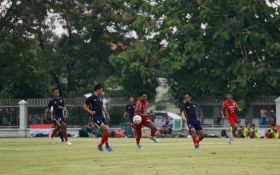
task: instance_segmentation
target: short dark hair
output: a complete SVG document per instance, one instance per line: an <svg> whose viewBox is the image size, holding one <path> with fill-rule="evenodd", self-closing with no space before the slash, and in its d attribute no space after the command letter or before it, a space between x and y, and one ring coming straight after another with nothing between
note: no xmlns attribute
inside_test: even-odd
<svg viewBox="0 0 280 175"><path fill-rule="evenodd" d="M225 94L229 94L233 95L234 94L230 91L226 91L228 92Z"/></svg>
<svg viewBox="0 0 280 175"><path fill-rule="evenodd" d="M188 91L186 91L185 90L184 95L190 95L188 96L192 97L192 93Z"/></svg>
<svg viewBox="0 0 280 175"><path fill-rule="evenodd" d="M140 96L142 96L144 94L148 95L148 92L144 90L140 92L139 95Z"/></svg>
<svg viewBox="0 0 280 175"><path fill-rule="evenodd" d="M130 97L135 98L132 96L128 96L128 99L132 98Z"/></svg>
<svg viewBox="0 0 280 175"><path fill-rule="evenodd" d="M52 93L54 93L54 91L59 90L60 92L60 89L56 87L52 89Z"/></svg>
<svg viewBox="0 0 280 175"><path fill-rule="evenodd" d="M94 90L95 91L103 88L104 87L100 84L96 84L98 85L95 85Z"/></svg>

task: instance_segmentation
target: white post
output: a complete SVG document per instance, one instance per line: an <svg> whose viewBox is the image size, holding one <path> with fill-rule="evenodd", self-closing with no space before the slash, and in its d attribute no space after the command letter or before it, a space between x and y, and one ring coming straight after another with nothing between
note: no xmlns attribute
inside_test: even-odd
<svg viewBox="0 0 280 175"><path fill-rule="evenodd" d="M279 96L276 100L275 98L276 108L276 125L280 125L280 98Z"/></svg>
<svg viewBox="0 0 280 175"><path fill-rule="evenodd" d="M20 129L24 129L24 131L27 127L27 105L28 105L27 101L23 100L22 100L18 103L19 105L19 109L20 125Z"/></svg>

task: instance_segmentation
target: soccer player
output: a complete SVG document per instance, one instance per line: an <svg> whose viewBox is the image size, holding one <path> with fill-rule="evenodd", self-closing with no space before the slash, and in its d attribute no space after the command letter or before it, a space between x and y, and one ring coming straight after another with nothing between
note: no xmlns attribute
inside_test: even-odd
<svg viewBox="0 0 280 175"><path fill-rule="evenodd" d="M236 112L237 111L242 111L242 109L240 108L235 100L232 100L232 94L231 92L227 92L226 95L226 101L223 102L221 109L221 114L223 119L225 119L224 110L226 111L226 117L230 125L230 128L227 134L229 138L229 143L230 145L233 139L234 135L234 134L238 128L238 122L237 124L238 118Z"/></svg>
<svg viewBox="0 0 280 175"><path fill-rule="evenodd" d="M142 136L142 127L145 126L151 129L151 134L150 139L156 143L160 142L155 138L155 134L157 130L157 129L153 122L151 121L150 117L152 117L155 115L152 113L147 113L148 103L147 104L147 99L148 93L145 91L141 91L140 93L140 97L137 102L136 105L136 107L134 112L134 116L136 115L140 115L142 119L141 123L139 124L135 124L134 122L134 132L136 140L136 145L138 149L141 149L140 140Z"/></svg>
<svg viewBox="0 0 280 175"><path fill-rule="evenodd" d="M196 108L196 104L192 103L192 96L191 92L188 92L188 91L184 93L184 100L185 102L181 108L181 115L184 121L186 121L186 130L187 130L191 133L194 145L196 150L199 148L199 143L203 140L204 136L203 128L202 130L200 119L199 121Z"/></svg>
<svg viewBox="0 0 280 175"><path fill-rule="evenodd" d="M136 106L134 102L134 98L133 96L129 96L128 99L128 103L125 108L125 115L124 113L125 118L128 118L128 128L127 135L131 135L129 134L132 133L133 121L134 111Z"/></svg>
<svg viewBox="0 0 280 175"><path fill-rule="evenodd" d="M53 90L52 88L52 93L53 99L50 100L48 104L48 108L52 114L52 118L55 124L55 128L52 132L49 137L50 137L53 144L54 140L54 137L59 130L61 130L64 140L64 141L67 145L71 145L72 143L68 140L67 131L65 120L65 117L67 113L67 111L64 100L60 97L60 92L58 88L54 88Z"/></svg>
<svg viewBox="0 0 280 175"><path fill-rule="evenodd" d="M101 128L103 133L101 141L97 147L99 149L97 150L103 152L103 148L102 147L105 142L106 147L105 147L108 152L109 152L113 151L111 147L109 145L108 139L110 130L109 129L107 122L108 121L110 120L110 117L108 113L105 109L103 105L103 101L102 101L101 97L103 94L103 89L102 85L98 84L94 87L94 91L92 95L86 99L85 103L83 107L85 111L89 113L92 119L93 124L99 128ZM105 117L104 118L103 111L105 115ZM106 120L105 118L106 116Z"/></svg>

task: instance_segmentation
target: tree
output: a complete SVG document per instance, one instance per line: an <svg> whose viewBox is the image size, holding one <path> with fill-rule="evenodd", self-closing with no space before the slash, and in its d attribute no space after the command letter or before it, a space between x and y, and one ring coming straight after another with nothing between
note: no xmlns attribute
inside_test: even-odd
<svg viewBox="0 0 280 175"><path fill-rule="evenodd" d="M178 98L183 91L187 89L193 91L196 97L215 96L224 94L226 90L231 90L241 99L247 102L256 95L275 95L280 93L279 88L279 35L275 34L279 32L280 19L276 8L269 7L264 1L215 1L211 0L203 1L157 1L158 5L153 9L157 17L165 17L162 23L158 29L159 35L155 36L168 41L168 46L163 50L158 59L162 58L161 67L162 71L169 72L166 77L168 78L171 86L172 93Z"/></svg>

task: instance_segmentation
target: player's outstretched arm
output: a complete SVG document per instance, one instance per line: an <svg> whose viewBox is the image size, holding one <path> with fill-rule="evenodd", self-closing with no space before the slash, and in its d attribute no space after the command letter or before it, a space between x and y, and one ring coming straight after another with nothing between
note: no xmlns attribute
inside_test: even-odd
<svg viewBox="0 0 280 175"><path fill-rule="evenodd" d="M242 111L242 109L237 105L239 104L236 104L236 108L238 111Z"/></svg>
<svg viewBox="0 0 280 175"><path fill-rule="evenodd" d="M186 121L186 118L184 110L183 112L182 110L181 115L183 120Z"/></svg>
<svg viewBox="0 0 280 175"><path fill-rule="evenodd" d="M187 121L187 115L185 111L182 111L181 114L183 121L184 123L185 121L185 128L188 132L189 130L189 129Z"/></svg>
<svg viewBox="0 0 280 175"><path fill-rule="evenodd" d="M109 114L105 108L104 107L103 105L102 107L102 111L104 112L106 120L109 121L110 121L110 117L111 118Z"/></svg>
<svg viewBox="0 0 280 175"><path fill-rule="evenodd" d="M63 110L65 118L68 118L68 111L66 107L65 106L65 110Z"/></svg>
<svg viewBox="0 0 280 175"><path fill-rule="evenodd" d="M222 119L225 119L224 111L225 109L224 104L223 104L220 110Z"/></svg>

